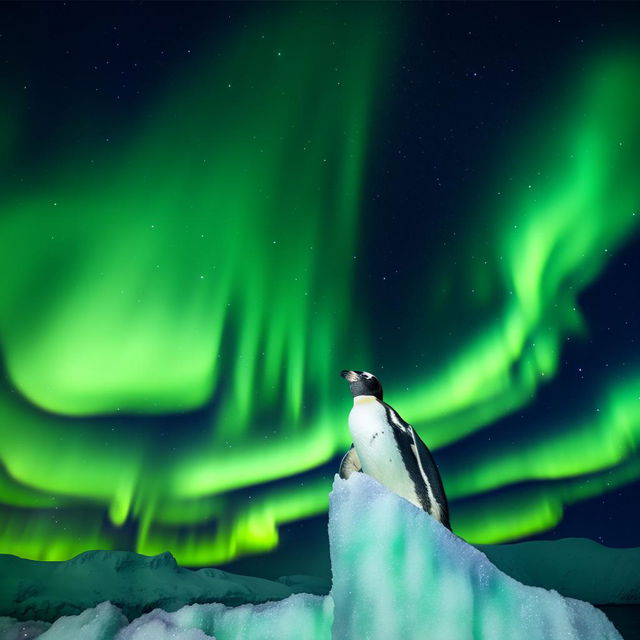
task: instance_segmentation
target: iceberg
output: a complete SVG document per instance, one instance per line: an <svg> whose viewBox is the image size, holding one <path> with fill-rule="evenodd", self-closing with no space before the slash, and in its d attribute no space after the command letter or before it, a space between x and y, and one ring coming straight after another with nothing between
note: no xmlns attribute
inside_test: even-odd
<svg viewBox="0 0 640 640"><path fill-rule="evenodd" d="M330 498L329 531L333 579L330 595L292 594L276 602L230 606L222 603L188 604L170 612L160 607L132 618L124 615L122 607L106 601L74 615L60 617L53 622L21 622L11 618L0 618L0 640L9 640L189 640L497 640L622 640L620 635L604 614L592 605L543 588L523 585L494 566L484 553L454 535L426 513L392 492L361 472L344 481L336 476ZM268 595L279 598L288 587L285 583L252 583L248 595L255 600ZM182 580L192 581L165 556L149 560L149 566L166 578L170 574L180 575ZM227 593L238 594L228 574L217 574L215 570L202 570L198 580L215 577ZM125 556L93 555L105 567L124 562ZM183 600L173 591L169 601L174 608ZM197 598L207 597L206 588ZM249 578L242 578L246 590ZM126 613L138 610L139 603ZM215 588L208 595L215 599Z"/></svg>
<svg viewBox="0 0 640 640"><path fill-rule="evenodd" d="M333 582L331 594L335 603L333 633L333 640L361 638L380 640L384 638L456 640L492 640L505 638L528 640L622 640L620 635L602 612L588 603L562 596L556 592L521 584L495 567L482 552L456 536L431 517L410 503L390 492L365 474L355 474L347 480L335 479L330 505L330 542Z"/></svg>

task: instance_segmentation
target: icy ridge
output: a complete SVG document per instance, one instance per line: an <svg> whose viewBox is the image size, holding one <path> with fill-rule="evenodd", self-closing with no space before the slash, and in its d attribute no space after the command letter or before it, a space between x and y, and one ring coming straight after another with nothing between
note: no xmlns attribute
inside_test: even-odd
<svg viewBox="0 0 640 640"><path fill-rule="evenodd" d="M25 560L14 556L0 556L0 616L9 615L22 620L33 619L52 622L62 616L77 614L104 601L109 601L117 605L129 620L156 608L174 612L187 604L215 602L230 606L280 600L300 591L295 585L228 573L219 569L209 568L192 571L178 566L172 555L168 552L157 556L147 556L125 551L87 551L66 562L41 562Z"/></svg>

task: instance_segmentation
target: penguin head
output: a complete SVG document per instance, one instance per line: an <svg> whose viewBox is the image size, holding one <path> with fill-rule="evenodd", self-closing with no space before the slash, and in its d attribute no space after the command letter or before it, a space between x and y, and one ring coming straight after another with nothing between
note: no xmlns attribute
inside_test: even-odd
<svg viewBox="0 0 640 640"><path fill-rule="evenodd" d="M348 381L350 386L351 391L354 398L358 396L367 395L375 396L379 400L383 400L383 392L382 387L378 379L372 374L368 372L348 370L343 370L340 375Z"/></svg>

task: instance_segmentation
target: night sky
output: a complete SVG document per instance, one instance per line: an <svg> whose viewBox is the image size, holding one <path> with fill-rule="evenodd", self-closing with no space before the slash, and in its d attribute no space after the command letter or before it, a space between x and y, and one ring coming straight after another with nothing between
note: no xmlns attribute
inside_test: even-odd
<svg viewBox="0 0 640 640"><path fill-rule="evenodd" d="M0 312L0 553L60 561L88 549L128 549L151 555L170 550L183 566L220 566L257 575L327 572L326 512L333 475L350 441L347 422L351 399L340 369L370 370L381 379L386 398L433 449L449 498L453 530L473 544L584 536L613 547L640 546L640 301L640 5L632 3L460 3L450 4L288 3L7 3L0 5Z"/></svg>

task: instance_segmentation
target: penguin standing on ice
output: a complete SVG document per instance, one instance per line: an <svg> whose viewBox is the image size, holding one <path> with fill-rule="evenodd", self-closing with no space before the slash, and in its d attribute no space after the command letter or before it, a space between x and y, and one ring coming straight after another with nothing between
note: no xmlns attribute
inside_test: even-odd
<svg viewBox="0 0 640 640"><path fill-rule="evenodd" d="M363 471L394 492L430 514L450 530L447 500L437 466L429 450L412 427L389 405L383 401L383 389L377 378L368 372L343 370L340 375L349 382L354 401L354 405L349 415L349 427L353 440L352 446L342 460L339 471L340 478L348 478L353 472Z"/></svg>

